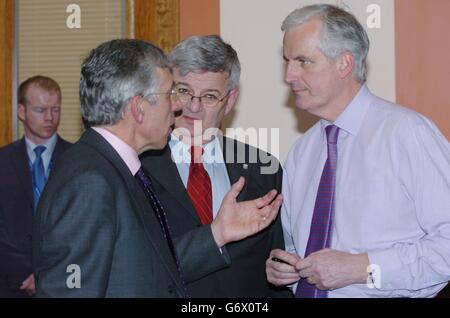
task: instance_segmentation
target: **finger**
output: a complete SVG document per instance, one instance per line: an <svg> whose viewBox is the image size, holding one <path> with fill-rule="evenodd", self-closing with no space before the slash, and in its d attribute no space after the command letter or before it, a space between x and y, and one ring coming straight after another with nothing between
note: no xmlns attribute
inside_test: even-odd
<svg viewBox="0 0 450 318"><path fill-rule="evenodd" d="M312 263L310 259L308 258L303 258L305 259L301 259L296 263L295 268L299 271L301 271L312 266Z"/></svg>
<svg viewBox="0 0 450 318"><path fill-rule="evenodd" d="M267 260L267 267L272 269L277 272L282 273L286 273L295 274L295 276L299 277L298 272L293 265L292 265L278 261L273 260L273 258L271 258Z"/></svg>
<svg viewBox="0 0 450 318"><path fill-rule="evenodd" d="M280 193L277 197L271 204L260 209L260 213L263 219L264 222L265 220L265 225L267 225L271 223L276 217L279 211L282 204L282 197Z"/></svg>
<svg viewBox="0 0 450 318"><path fill-rule="evenodd" d="M298 255L294 253L290 253L286 251L279 249L273 249L270 254L270 258L275 257L291 265L295 266L296 263L301 259Z"/></svg>
<svg viewBox="0 0 450 318"><path fill-rule="evenodd" d="M299 275L296 273L280 272L270 267L266 267L267 280L270 282L275 284L276 285L284 285L294 283L300 279Z"/></svg>
<svg viewBox="0 0 450 318"><path fill-rule="evenodd" d="M276 257L280 258L282 256L286 254L290 254L289 253L281 249L272 249L270 253L269 258Z"/></svg>
<svg viewBox="0 0 450 318"><path fill-rule="evenodd" d="M298 274L303 278L306 278L314 276L314 274L311 267L309 267L303 270L299 271L298 270Z"/></svg>
<svg viewBox="0 0 450 318"><path fill-rule="evenodd" d="M259 209L264 207L271 203L272 201L275 197L277 193L277 191L276 190L272 190L262 197L255 199L254 202L257 208Z"/></svg>
<svg viewBox="0 0 450 318"><path fill-rule="evenodd" d="M272 202L269 206L271 212L269 213L274 213L276 217L276 213L277 215L279 211L283 202L283 196L280 194L277 195L277 196Z"/></svg>
<svg viewBox="0 0 450 318"><path fill-rule="evenodd" d="M292 266L285 265L283 266L276 266L276 270L275 268L272 268L275 277L276 277L280 279L285 279L298 280L302 277L299 274Z"/></svg>
<svg viewBox="0 0 450 318"><path fill-rule="evenodd" d="M299 280L301 277L298 273L294 271L295 272L277 271L273 271L273 273L276 278L283 279Z"/></svg>
<svg viewBox="0 0 450 318"><path fill-rule="evenodd" d="M242 190L244 186L245 182L245 178L241 176L238 181L234 183L231 187L230 191L227 193L226 197L229 197L235 200L238 196L239 194Z"/></svg>
<svg viewBox="0 0 450 318"><path fill-rule="evenodd" d="M276 286L283 286L292 284L298 281L300 279L296 278L291 278L293 279L285 278L278 278L267 275L267 281L271 283Z"/></svg>

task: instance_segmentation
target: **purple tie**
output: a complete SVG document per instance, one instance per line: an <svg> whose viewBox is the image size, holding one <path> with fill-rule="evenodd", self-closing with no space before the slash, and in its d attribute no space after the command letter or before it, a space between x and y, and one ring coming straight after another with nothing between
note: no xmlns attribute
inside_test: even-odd
<svg viewBox="0 0 450 318"><path fill-rule="evenodd" d="M331 241L331 235L332 221L334 213L334 201L336 174L337 158L337 142L339 131L337 126L331 125L326 128L327 139L328 157L324 166L317 193L308 242L306 248L305 257L314 252L330 247ZM318 290L314 285L310 285L305 279L301 279L298 284L295 294L296 298L327 298L327 291Z"/></svg>

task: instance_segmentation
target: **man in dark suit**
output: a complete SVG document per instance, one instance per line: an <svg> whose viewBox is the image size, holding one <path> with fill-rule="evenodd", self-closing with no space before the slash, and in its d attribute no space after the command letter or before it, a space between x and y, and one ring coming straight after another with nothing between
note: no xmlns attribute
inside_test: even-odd
<svg viewBox="0 0 450 318"><path fill-rule="evenodd" d="M43 169L42 178L42 186L46 180L59 156L71 145L56 134L60 117L61 91L57 82L48 77L37 75L26 80L20 84L18 91L18 116L24 126L24 137L0 149L0 213L0 297L24 297L33 296L35 292L34 276L32 272L32 224L33 214L38 202L41 189L37 185L36 172L37 163L41 160ZM43 149L38 159L35 148Z"/></svg>
<svg viewBox="0 0 450 318"><path fill-rule="evenodd" d="M153 167L150 173L163 205L172 212L167 216L175 235L181 235L215 219L225 194L233 183L241 177L245 178L246 184L239 196L238 201L255 199L275 187L280 192L282 171L276 158L260 150L243 143L222 136L218 131L223 118L233 109L238 95L238 85L240 73L240 64L235 50L218 36L194 36L183 41L174 48L169 57L171 63L176 90L183 108L175 119L175 129L166 148L158 152L153 151L143 154L143 166ZM205 276L197 277L187 283L188 294L195 297L292 297L291 292L285 289L278 289L267 282L265 272L265 262L272 248L284 248L280 219L278 218L268 228L256 235L224 246L223 253L227 253L231 260L230 265Z"/></svg>
<svg viewBox="0 0 450 318"><path fill-rule="evenodd" d="M102 44L91 52L81 66L80 91L81 113L88 128L77 143L68 151L48 182L39 206L34 228L35 243L33 247L38 296L49 297L186 297L184 281L220 269L229 263L227 255L221 253L220 248L231 241L240 239L264 229L276 216L281 205L281 197L275 198L275 190L255 200L237 203L235 199L243 187L243 179L233 185L225 200L216 223L199 228L173 241L171 233L171 224L167 222L167 215L172 212L160 202L146 170L141 167L138 154L150 149L160 149L165 146L173 119L173 111L177 110L177 94L172 90L173 82L166 56L159 48L141 40L114 40Z"/></svg>

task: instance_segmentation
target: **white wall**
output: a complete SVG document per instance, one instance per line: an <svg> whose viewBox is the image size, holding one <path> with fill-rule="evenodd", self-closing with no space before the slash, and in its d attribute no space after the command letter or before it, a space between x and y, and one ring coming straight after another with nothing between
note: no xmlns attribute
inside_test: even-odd
<svg viewBox="0 0 450 318"><path fill-rule="evenodd" d="M282 35L280 28L283 19L294 9L308 4L325 2L333 4L340 4L344 1L284 0L221 0L221 34L225 41L229 42L238 52L242 67L241 82L241 94L233 114L225 123L224 127L261 128L279 128L279 151L269 142L269 147L262 147L276 155L284 162L290 147L299 136L316 122L316 118L306 113L294 110L292 98L287 87L283 82ZM365 27L368 32L371 43L371 48L368 60L369 68L368 85L374 93L391 101L395 100L394 6L392 0L346 0L345 3ZM368 4L378 4L381 8L381 29L367 29L366 20L370 14L365 12Z"/></svg>

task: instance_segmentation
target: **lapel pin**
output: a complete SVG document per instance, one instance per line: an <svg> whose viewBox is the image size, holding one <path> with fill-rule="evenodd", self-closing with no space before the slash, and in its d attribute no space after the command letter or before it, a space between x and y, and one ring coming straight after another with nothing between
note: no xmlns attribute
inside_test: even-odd
<svg viewBox="0 0 450 318"><path fill-rule="evenodd" d="M247 170L248 168L248 164L243 164L243 169Z"/></svg>

